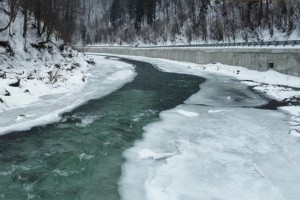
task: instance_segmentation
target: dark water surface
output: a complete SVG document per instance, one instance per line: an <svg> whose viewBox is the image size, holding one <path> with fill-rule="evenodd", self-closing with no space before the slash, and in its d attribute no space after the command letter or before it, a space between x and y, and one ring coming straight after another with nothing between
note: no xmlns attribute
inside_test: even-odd
<svg viewBox="0 0 300 200"><path fill-rule="evenodd" d="M115 200L120 199L118 192L118 182L121 172L121 166L124 161L122 154L124 150L132 146L134 141L142 136L142 127L149 123L159 120L159 112L172 108L183 103L186 99L199 90L199 85L205 81L203 78L189 75L160 72L149 64L143 62L123 60L136 65L137 76L133 82L127 84L119 90L103 98L91 101L70 113L66 113L62 122L42 127L38 127L26 132L14 133L0 137L0 199L18 200L27 199L38 199L73 200L78 199L89 200L93 199L102 200Z"/></svg>

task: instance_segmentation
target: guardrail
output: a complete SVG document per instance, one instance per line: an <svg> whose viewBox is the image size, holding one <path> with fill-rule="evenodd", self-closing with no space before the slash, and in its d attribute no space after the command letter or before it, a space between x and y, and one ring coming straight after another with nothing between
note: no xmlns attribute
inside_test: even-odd
<svg viewBox="0 0 300 200"><path fill-rule="evenodd" d="M161 46L163 45L155 46L109 46L89 45L85 46L88 47L115 47L122 48L122 47L126 48L130 47L139 48L160 48L187 47L255 47L276 46L274 47L281 46L292 46L292 47L300 45L300 40L290 40L286 41L270 41L250 42L245 42L225 43L205 44L197 44L177 45L167 45Z"/></svg>

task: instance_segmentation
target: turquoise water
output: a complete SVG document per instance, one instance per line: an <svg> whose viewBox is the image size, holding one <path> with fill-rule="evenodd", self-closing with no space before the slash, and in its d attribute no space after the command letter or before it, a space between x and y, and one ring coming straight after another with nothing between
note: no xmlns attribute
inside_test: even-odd
<svg viewBox="0 0 300 200"><path fill-rule="evenodd" d="M159 71L149 64L142 62L123 60L136 65L137 76L133 82L127 84L119 90L103 98L91 101L70 113L65 114L61 122L42 127L38 127L26 132L13 133L0 137L0 199L18 200L23 199L53 199L58 200L80 199L115 200L120 199L118 192L118 183L121 173L121 166L124 161L122 154L124 150L132 146L134 141L142 137L143 127L147 124L159 120L159 112L175 107L199 90L199 85L204 82L204 78L181 74L166 73Z"/></svg>

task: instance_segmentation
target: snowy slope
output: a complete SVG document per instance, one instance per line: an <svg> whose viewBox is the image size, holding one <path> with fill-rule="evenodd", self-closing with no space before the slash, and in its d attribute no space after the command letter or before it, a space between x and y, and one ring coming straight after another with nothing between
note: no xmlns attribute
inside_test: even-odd
<svg viewBox="0 0 300 200"><path fill-rule="evenodd" d="M70 92L84 85L86 76L85 73L91 65L88 64L88 58L67 47L63 47L63 42L54 37L50 38L53 43L47 43L38 47L34 45L46 40L44 36L38 37L33 29L29 29L26 39L22 35L23 22L21 13L20 12L11 27L11 36L8 30L0 33L0 41L8 43L12 51L13 52L7 52L5 48L0 45L0 96L1 100L0 107L0 112L29 105L38 100L40 96L66 92ZM58 46L61 46L60 50Z"/></svg>

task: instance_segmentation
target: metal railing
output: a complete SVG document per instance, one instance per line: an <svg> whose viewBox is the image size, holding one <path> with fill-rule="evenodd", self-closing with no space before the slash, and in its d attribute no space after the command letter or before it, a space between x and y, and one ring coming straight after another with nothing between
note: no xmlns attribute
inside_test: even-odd
<svg viewBox="0 0 300 200"><path fill-rule="evenodd" d="M88 45L84 47L92 47L90 48L97 47L109 47L128 48L128 47L135 48L160 48L189 47L261 47L276 46L274 47L280 46L287 47L285 46L290 46L294 47L300 45L300 40L290 40L286 41L269 41L249 42L244 42L224 43L204 44L196 44L176 45L163 45L143 46L137 46L139 45L133 46L108 46L92 45Z"/></svg>

